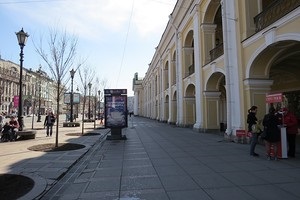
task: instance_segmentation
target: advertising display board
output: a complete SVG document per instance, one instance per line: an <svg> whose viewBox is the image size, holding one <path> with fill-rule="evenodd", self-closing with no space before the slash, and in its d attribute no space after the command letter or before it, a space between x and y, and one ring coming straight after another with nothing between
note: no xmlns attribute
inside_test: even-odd
<svg viewBox="0 0 300 200"><path fill-rule="evenodd" d="M66 104L70 104L71 100L71 93L64 93L64 103Z"/></svg>
<svg viewBox="0 0 300 200"><path fill-rule="evenodd" d="M116 90L112 89L105 89L104 91L105 97L104 95L105 111L105 127L110 128L123 128L128 126L127 117L127 90L125 89L121 90L117 89Z"/></svg>
<svg viewBox="0 0 300 200"><path fill-rule="evenodd" d="M67 104L71 104L71 93L64 93L64 103ZM80 94L78 93L73 93L73 104L79 104L80 102Z"/></svg>

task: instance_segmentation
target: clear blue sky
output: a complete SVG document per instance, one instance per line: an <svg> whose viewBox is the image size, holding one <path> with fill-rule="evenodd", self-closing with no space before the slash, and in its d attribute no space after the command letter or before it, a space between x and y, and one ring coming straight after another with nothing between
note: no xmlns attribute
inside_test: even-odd
<svg viewBox="0 0 300 200"><path fill-rule="evenodd" d="M87 58L86 64L96 71L95 77L107 80L107 88L124 88L128 90L128 95L132 97L132 80L135 72L138 72L139 77L143 77L154 54L156 45L158 45L166 26L170 15L176 3L176 0L0 0L0 54L2 59L11 61L19 64L19 54L20 50L15 33L23 28L30 36L24 49L24 67L36 70L39 66L44 64L40 57L35 51L33 42L38 43L39 38L49 36L49 29L54 27L62 30L66 29L69 34L74 34L78 39L78 44L77 49L78 57ZM75 74L74 83L75 87L80 84L78 75ZM46 66L43 70L47 71Z"/></svg>

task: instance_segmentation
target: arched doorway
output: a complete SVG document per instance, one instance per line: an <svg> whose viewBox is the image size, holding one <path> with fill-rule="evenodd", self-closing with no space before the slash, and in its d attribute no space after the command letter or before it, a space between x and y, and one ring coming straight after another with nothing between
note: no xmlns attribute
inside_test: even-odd
<svg viewBox="0 0 300 200"><path fill-rule="evenodd" d="M176 90L173 94L171 101L172 105L171 108L172 106L172 114L170 123L175 124L176 124L177 120L177 94Z"/></svg>
<svg viewBox="0 0 300 200"><path fill-rule="evenodd" d="M184 97L184 108L185 113L184 118L184 124L187 126L191 127L195 124L196 120L196 112L195 95L195 86L192 84L190 84L186 89Z"/></svg>
<svg viewBox="0 0 300 200"><path fill-rule="evenodd" d="M225 75L221 72L215 72L208 79L204 93L204 100L205 108L204 112L205 120L204 118L205 124L205 126L207 130L218 130L225 131L227 119L227 115L226 96L226 92Z"/></svg>
<svg viewBox="0 0 300 200"><path fill-rule="evenodd" d="M164 103L165 104L164 107L165 108L164 111L164 121L167 121L169 118L169 95L166 95Z"/></svg>

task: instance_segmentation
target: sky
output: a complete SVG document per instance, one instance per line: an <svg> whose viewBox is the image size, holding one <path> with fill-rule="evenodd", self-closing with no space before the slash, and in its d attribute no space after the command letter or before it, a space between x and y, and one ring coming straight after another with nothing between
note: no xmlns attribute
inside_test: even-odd
<svg viewBox="0 0 300 200"><path fill-rule="evenodd" d="M155 52L155 47L157 47L176 3L176 0L0 0L0 52L1 58L19 64L19 58L20 48L17 41L16 33L22 29L30 35L24 48L24 59L23 66L28 69L37 70L41 64L42 70L47 72L47 67L41 58L36 52L34 44L39 44L41 37L44 41L49 35L50 29L54 28L62 31L66 30L68 35L73 35L78 39L76 59L78 63L81 59L85 60L84 65L92 68L95 72L95 79L107 81L106 88L127 89L128 96L133 96L132 85L132 81L135 73L137 72L139 77L144 77L146 72ZM74 81L74 87L82 88L78 74L75 74ZM43 44L44 48L48 50L47 45Z"/></svg>

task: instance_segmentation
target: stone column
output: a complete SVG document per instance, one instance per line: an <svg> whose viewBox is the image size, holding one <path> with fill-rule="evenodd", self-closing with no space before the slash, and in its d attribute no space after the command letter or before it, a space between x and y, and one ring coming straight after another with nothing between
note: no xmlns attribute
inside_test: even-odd
<svg viewBox="0 0 300 200"><path fill-rule="evenodd" d="M199 15L197 7L194 11L193 20L194 38L194 42L195 72L195 92L196 112L196 121L193 127L194 129L199 130L200 130L203 125L203 118L202 113L203 109L203 102L202 95L203 91L202 80L203 80L202 75L202 64L201 66L202 61L201 54L202 56L200 42L200 37L201 39L199 28L200 28L199 23Z"/></svg>
<svg viewBox="0 0 300 200"><path fill-rule="evenodd" d="M172 65L172 57L170 49L168 49L168 85L169 83L168 92L169 100L168 104L169 106L169 110L167 122L170 123L172 119L172 112L173 114L172 109L173 111L172 106L172 95L171 97L172 93L171 92L172 84L171 80L172 72L171 70L173 70Z"/></svg>
<svg viewBox="0 0 300 200"><path fill-rule="evenodd" d="M182 34L178 32L177 33L176 47L177 59L176 67L177 71L176 81L177 95L177 119L176 123L178 126L182 126L183 124L183 73L182 64L183 66L182 59Z"/></svg>

